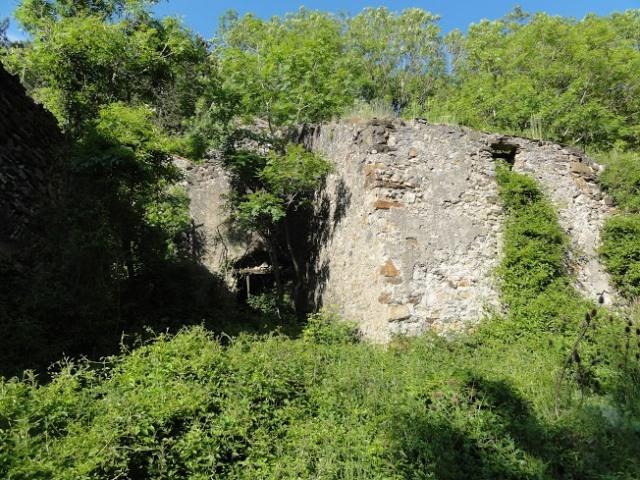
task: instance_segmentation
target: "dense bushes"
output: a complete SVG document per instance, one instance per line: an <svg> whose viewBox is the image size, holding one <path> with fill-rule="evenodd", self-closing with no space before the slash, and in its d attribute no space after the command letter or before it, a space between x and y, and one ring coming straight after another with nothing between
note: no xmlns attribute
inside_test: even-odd
<svg viewBox="0 0 640 480"><path fill-rule="evenodd" d="M441 479L494 478L634 478L640 470L636 450L639 434L606 396L588 394L579 402L574 385L563 399L558 417L553 412L556 377L562 354L561 348L549 347L546 338L530 338L507 345L480 346L427 337L414 340L400 340L385 348L341 340L338 332L318 333L318 323L304 340L240 337L224 348L200 328L185 331L172 339L163 335L150 345L99 364L62 365L53 382L41 387L29 379L0 382L0 476L13 479L154 478L436 478Z"/></svg>
<svg viewBox="0 0 640 480"><path fill-rule="evenodd" d="M96 363L88 360L58 363L48 384L27 373L20 379L0 379L0 477L12 479L308 478L363 479L634 479L639 477L640 331L634 321L595 308L575 293L567 266L568 244L554 210L534 181L500 166L497 177L507 216L503 262L498 270L506 313L498 312L467 338L398 338L385 348L359 342L354 327L326 314L312 314L299 340L277 335L215 338L202 327L189 328ZM13 48L8 58L74 135L78 147L71 159L75 197L64 210L72 219L51 244L64 268L40 270L39 283L20 285L37 291L35 298L14 310L14 301L0 305L3 316L51 314L51 322L38 323L45 333L23 328L20 333L63 342L47 349L87 354L74 340L82 338L95 358L124 330L150 323L168 328L192 319L180 306L198 306L197 296L205 299L199 318L210 318L213 295L207 272L181 269L180 239L188 224L185 198L171 184L177 179L167 151L179 144L189 151L188 140L165 138L192 124L201 154L211 132L228 133L226 122L267 117L272 141L277 127L330 118L358 99L389 104L393 111L454 115L467 124L522 131L539 121L550 137L602 147L637 145L637 49L637 12L577 22L540 15L528 21L520 12L497 22L486 22L448 38L454 74L448 79L436 17L414 9L396 16L383 9L369 10L343 24L339 18L307 11L272 21L229 17L213 53L173 21L155 22L141 2L95 2L92 9L76 11L67 1L23 2L22 21L34 35L34 43ZM617 217L605 226L603 257L624 292L635 297L640 284L640 224L635 217ZM270 191L269 202L245 202L244 213L267 211L281 220L282 203L298 198L284 179L301 181L299 168L314 160L295 148L266 160L252 180L252 190ZM612 164L602 180L623 209L636 213L637 164ZM256 295L249 306L265 314L262 323L281 322L278 302ZM308 194L329 169L318 162L298 187ZM235 156L237 166L255 170L257 157ZM238 319L232 328L247 328L247 319ZM224 84L217 86L217 71L226 72ZM24 361L28 348L11 357Z"/></svg>
<svg viewBox="0 0 640 480"><path fill-rule="evenodd" d="M150 103L157 108L157 121L175 133L190 125L193 135L181 144L182 150L202 154L207 143L226 129L220 127L235 118L251 121L256 116L269 121L270 127L326 120L345 113L357 102L387 105L392 113L452 121L478 128L513 131L599 149L638 147L640 82L636 73L640 67L639 41L640 11L636 9L607 16L588 15L580 20L539 13L529 14L518 8L500 19L471 24L465 34L457 30L443 37L437 15L414 7L397 13L384 8L368 8L351 18L307 9L266 20L250 14L240 17L233 11L224 16L210 46L181 26L175 19L153 20L147 2L110 0L91 4L91 8L69 7L68 2L52 0L40 2L22 1L15 14L34 40L8 49L5 61L64 124L72 126L102 105L118 100Z"/></svg>
<svg viewBox="0 0 640 480"><path fill-rule="evenodd" d="M637 153L623 153L614 151L606 155L600 156L600 160L606 167L600 176L599 180L602 186L622 210L629 213L640 213L640 155Z"/></svg>
<svg viewBox="0 0 640 480"><path fill-rule="evenodd" d="M640 215L620 215L607 220L602 232L602 245L600 252L605 264L615 283L623 295L632 298L637 298L640 293Z"/></svg>

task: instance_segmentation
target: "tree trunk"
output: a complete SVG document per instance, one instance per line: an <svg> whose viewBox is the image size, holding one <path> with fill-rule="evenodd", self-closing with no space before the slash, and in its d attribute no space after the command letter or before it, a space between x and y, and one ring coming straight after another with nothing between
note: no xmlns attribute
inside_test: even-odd
<svg viewBox="0 0 640 480"><path fill-rule="evenodd" d="M284 219L285 238L288 252L291 259L296 279L294 290L294 302L296 313L299 315L303 315L306 307L306 302L303 297L304 291L304 280L303 273L295 253L292 242L290 229L289 225L290 217L288 214Z"/></svg>
<svg viewBox="0 0 640 480"><path fill-rule="evenodd" d="M264 237L271 263L273 275L276 286L276 290L277 300L279 304L283 301L284 293L284 286L283 286L280 274L280 266L277 253L277 249L274 241L272 238Z"/></svg>

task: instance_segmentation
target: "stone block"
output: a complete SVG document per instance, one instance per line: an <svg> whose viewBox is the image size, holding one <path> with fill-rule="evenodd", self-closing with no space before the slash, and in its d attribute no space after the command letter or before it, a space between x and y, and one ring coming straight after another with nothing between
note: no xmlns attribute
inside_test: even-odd
<svg viewBox="0 0 640 480"><path fill-rule="evenodd" d="M379 199L374 202L374 210L388 210L394 208L400 208L404 207L403 203L395 200L385 199Z"/></svg>
<svg viewBox="0 0 640 480"><path fill-rule="evenodd" d="M365 176L371 176L377 171L383 171L386 169L386 165L378 162L374 162L376 163L371 163L364 166L364 172Z"/></svg>
<svg viewBox="0 0 640 480"><path fill-rule="evenodd" d="M391 260L387 260L383 266L381 267L380 272L384 277L396 277L400 276L400 272Z"/></svg>
<svg viewBox="0 0 640 480"><path fill-rule="evenodd" d="M382 304L390 304L391 302L392 297L390 293L386 292L384 292L380 294L378 298L378 302Z"/></svg>
<svg viewBox="0 0 640 480"><path fill-rule="evenodd" d="M388 322L397 322L409 319L411 316L410 308L406 305L388 305Z"/></svg>
<svg viewBox="0 0 640 480"><path fill-rule="evenodd" d="M579 175L584 176L590 178L594 176L594 170L588 165L582 162L572 161L570 164L570 172Z"/></svg>

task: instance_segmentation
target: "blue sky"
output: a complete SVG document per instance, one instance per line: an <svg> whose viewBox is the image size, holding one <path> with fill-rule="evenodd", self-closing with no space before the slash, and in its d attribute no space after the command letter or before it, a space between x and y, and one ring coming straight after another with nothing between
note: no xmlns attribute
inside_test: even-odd
<svg viewBox="0 0 640 480"><path fill-rule="evenodd" d="M527 12L544 11L553 14L582 18L586 13L593 12L603 15L632 8L640 8L640 0L479 0L382 1L378 0L344 0L316 1L262 0L240 1L218 0L169 0L161 3L157 8L158 15L176 15L182 17L187 25L206 38L211 38L216 28L217 20L226 10L234 9L241 13L253 12L260 16L267 17L296 10L302 5L308 8L336 12L356 13L368 6L387 6L391 9L398 10L409 7L420 7L442 16L441 26L445 32L457 28L464 29L470 24L484 18L494 19L502 16L513 8L516 4L520 4ZM20 0L0 0L0 19L11 15ZM14 21L9 32L12 37L17 38L23 36Z"/></svg>

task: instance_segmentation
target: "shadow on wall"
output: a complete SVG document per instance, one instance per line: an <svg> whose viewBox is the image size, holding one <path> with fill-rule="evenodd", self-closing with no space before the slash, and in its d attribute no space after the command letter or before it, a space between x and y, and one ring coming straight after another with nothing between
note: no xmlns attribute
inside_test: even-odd
<svg viewBox="0 0 640 480"><path fill-rule="evenodd" d="M267 318L260 312L237 300L238 292L230 290L222 277L213 273L203 265L206 237L195 222L175 240L179 252L167 256L165 236L161 232L147 231L143 237L149 243L133 267L114 269L122 259L118 246L102 243L110 238L94 227L98 226L109 227L108 219L96 219L86 207L84 194L71 187L71 193L35 215L33 223L39 225L41 235L23 243L15 255L0 259L0 376L20 375L25 369L35 370L46 377L48 366L64 357L75 358L82 356L95 360L120 352L122 343L130 348L160 332L176 332L187 325L203 325L211 331L232 336L242 332L265 333L282 327L280 318ZM282 333L296 335L285 328Z"/></svg>
<svg viewBox="0 0 640 480"><path fill-rule="evenodd" d="M96 265L90 259L82 260L90 251L80 252L76 258L69 260L67 250L36 245L26 245L13 257L0 262L0 276L2 283L0 294L0 376L20 375L27 368L44 374L50 365L64 357L74 358L85 356L94 360L119 352L123 343L130 346L159 331L176 332L185 325L204 324L213 330L231 332L241 327L251 329L250 320L233 308L234 302L223 281L203 267L193 255L198 249L192 242L187 248L189 254L173 260L156 259L134 276L116 279L95 269ZM43 238L43 243L56 242L55 238Z"/></svg>
<svg viewBox="0 0 640 480"><path fill-rule="evenodd" d="M345 217L351 204L352 195L343 178L338 178L335 183L333 195L329 195L326 184L320 191L317 198L317 205L315 211L310 214L308 220L305 250L308 254L307 271L307 282L306 287L308 311L316 310L322 307L322 301L327 283L330 277L330 264L328 258L322 258L322 251L325 245L331 242L335 232L339 225ZM331 198L335 199L335 205L331 204Z"/></svg>

